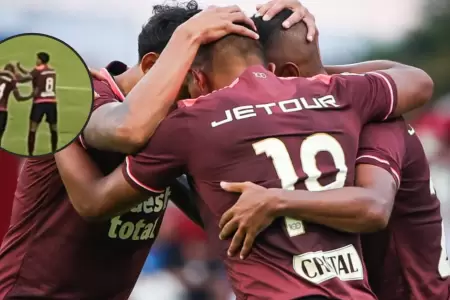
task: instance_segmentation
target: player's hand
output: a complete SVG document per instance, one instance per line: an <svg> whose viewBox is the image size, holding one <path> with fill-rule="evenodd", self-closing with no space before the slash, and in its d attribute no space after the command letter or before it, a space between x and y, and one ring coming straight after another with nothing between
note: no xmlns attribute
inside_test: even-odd
<svg viewBox="0 0 450 300"><path fill-rule="evenodd" d="M217 40L229 34L237 34L256 39L260 38L256 32L256 27L253 21L248 17L245 14L238 6L234 5L235 6L219 7L211 6L196 15L184 23L179 28L184 30L189 34L197 38L195 40L201 44L206 44ZM252 30L238 24L247 24Z"/></svg>
<svg viewBox="0 0 450 300"><path fill-rule="evenodd" d="M223 240L229 238L234 234L228 250L228 256L234 256L240 250L240 258L243 259L247 257L250 252L255 239L257 235L271 224L276 216L275 212L276 204L272 190L263 187L249 182L239 183L231 183L221 182L221 187L228 192L242 193L236 204L223 214L219 223L221 230L219 237Z"/></svg>
<svg viewBox="0 0 450 300"><path fill-rule="evenodd" d="M100 80L105 81L107 80L105 76L99 71L91 68L88 68L90 73L93 78Z"/></svg>
<svg viewBox="0 0 450 300"><path fill-rule="evenodd" d="M266 21L270 20L284 9L289 9L293 11L292 15L283 22L283 27L287 29L296 24L300 22L304 22L308 28L307 39L308 41L312 42L317 32L317 28L315 22L315 17L309 12L307 8L302 5L298 0L273 0L261 5L257 5L257 11L260 16Z"/></svg>

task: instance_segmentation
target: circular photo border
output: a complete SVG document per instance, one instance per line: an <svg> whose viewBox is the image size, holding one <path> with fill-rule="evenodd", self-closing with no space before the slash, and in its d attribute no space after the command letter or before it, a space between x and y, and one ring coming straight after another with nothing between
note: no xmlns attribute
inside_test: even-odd
<svg viewBox="0 0 450 300"><path fill-rule="evenodd" d="M81 128L79 133L75 135L75 136L72 140L56 150L57 151L44 154L32 155L33 156L13 152L8 150L3 147L0 147L0 150L19 157L24 158L29 158L34 159L45 158L51 156L64 149L75 141L82 134L90 119L94 105L95 93L94 89L93 78L89 68L84 60L78 52L70 45L64 41L54 36L48 34L32 32L28 32L26 33L22 33L10 36L0 41L0 47L4 43L15 38L25 36L34 36L45 37L57 41L65 46L69 49L76 55L83 65L85 70L88 75L90 84L91 94L91 103L89 111L86 120Z"/></svg>

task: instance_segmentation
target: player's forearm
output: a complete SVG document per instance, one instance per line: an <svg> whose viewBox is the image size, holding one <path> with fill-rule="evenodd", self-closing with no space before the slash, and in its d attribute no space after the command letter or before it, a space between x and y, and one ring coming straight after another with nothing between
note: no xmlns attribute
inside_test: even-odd
<svg viewBox="0 0 450 300"><path fill-rule="evenodd" d="M154 65L132 90L127 96L124 103L127 107L126 113L123 117L120 125L118 129L118 135L123 136L131 136L137 152L147 141L151 136L158 125L168 113L174 102L195 57L199 47L199 44L194 37L184 32L183 29L177 29L170 40L168 44ZM180 55L180 49L184 49L182 55Z"/></svg>
<svg viewBox="0 0 450 300"><path fill-rule="evenodd" d="M32 77L28 75L26 76L17 76L17 82L20 83L24 83L28 82L32 80Z"/></svg>
<svg viewBox="0 0 450 300"><path fill-rule="evenodd" d="M355 64L338 66L327 66L326 70L329 74L350 73L365 73L375 71L381 71L389 75L396 85L397 100L397 104L391 117L396 117L420 107L429 102L432 98L434 90L434 83L432 79L424 70L411 66L392 61L382 60L378 60L376 61L369 61Z"/></svg>
<svg viewBox="0 0 450 300"><path fill-rule="evenodd" d="M357 74L370 72L375 71L391 69L392 68L405 66L401 64L393 61L383 60L376 60L374 61L369 61L358 63L345 65L341 65L325 66L326 71L330 74L351 73L355 73Z"/></svg>
<svg viewBox="0 0 450 300"><path fill-rule="evenodd" d="M18 63L17 67L20 72L24 74L28 74L31 73L20 65Z"/></svg>
<svg viewBox="0 0 450 300"><path fill-rule="evenodd" d="M83 137L86 144L93 148L100 150L117 152L127 154L134 154L140 145L136 140L133 135L128 134L124 131L119 129L121 126L121 119L128 113L127 106L116 102L103 105L93 112L83 132Z"/></svg>
<svg viewBox="0 0 450 300"><path fill-rule="evenodd" d="M276 216L285 216L293 218L321 224L338 230L352 232L366 232L375 231L384 228L387 224L389 218L386 218L384 201L375 193L368 189L353 187L348 187L344 188L320 192L312 192L299 190L289 191L280 189L275 191L277 207L276 212Z"/></svg>
<svg viewBox="0 0 450 300"><path fill-rule="evenodd" d="M34 93L32 91L29 95L25 96L22 96L19 91L15 91L14 94L15 97L17 101L26 101L32 98L32 97Z"/></svg>
<svg viewBox="0 0 450 300"><path fill-rule="evenodd" d="M98 215L99 207L98 203L102 198L98 191L99 186L98 181L104 176L83 149L75 143L55 154L56 163L61 177L65 186L71 202L77 212L84 217L94 219L93 216Z"/></svg>

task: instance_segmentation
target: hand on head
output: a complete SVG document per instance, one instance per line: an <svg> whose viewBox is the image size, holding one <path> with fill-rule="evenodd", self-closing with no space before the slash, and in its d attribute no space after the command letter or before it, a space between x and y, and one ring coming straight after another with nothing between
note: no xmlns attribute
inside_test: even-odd
<svg viewBox="0 0 450 300"><path fill-rule="evenodd" d="M235 5L236 6L218 7L212 6L200 12L180 26L180 29L186 31L188 35L193 37L201 44L207 44L216 41L229 34L237 34L249 37L255 39L259 39L254 23L239 7Z"/></svg>
<svg viewBox="0 0 450 300"><path fill-rule="evenodd" d="M287 29L296 24L303 21L306 25L308 30L307 37L308 42L312 42L317 33L317 29L314 16L309 12L307 8L302 5L299 1L295 0L273 0L261 5L257 5L257 15L262 17L263 21L269 21L279 13L285 9L292 10L292 15L287 18L283 23L283 27Z"/></svg>

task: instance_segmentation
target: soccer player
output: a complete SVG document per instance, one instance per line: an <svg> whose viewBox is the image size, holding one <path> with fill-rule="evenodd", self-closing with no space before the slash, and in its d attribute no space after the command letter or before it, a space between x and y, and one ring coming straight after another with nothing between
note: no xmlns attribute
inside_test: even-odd
<svg viewBox="0 0 450 300"><path fill-rule="evenodd" d="M27 159L19 176L17 191L15 195L11 224L0 252L0 299L29 299L33 298L52 299L128 299L160 227L168 201L172 200L186 208L188 194L178 181L171 182L163 192L149 193L145 200L123 214L95 222L88 222L80 217L72 206L52 156L36 159ZM158 102L147 96L152 94L145 81L154 81L156 77L177 74L180 68L178 63L162 71L155 60L180 22L179 11L185 11L184 7L158 6L154 15L143 28L139 38L139 65L121 69L125 72L113 78L104 70L105 81L94 81L94 89L99 96L95 101L92 117L95 121L100 113L110 106L117 108L122 104L132 108L141 107L148 118L161 111ZM176 33L167 50L169 54L177 53L179 48L196 50L201 43L219 38L227 33L247 31L245 27L231 24L235 20L252 22L238 9L230 7L199 15L197 19L183 27ZM84 150L106 175L123 161L124 154L97 150L84 138ZM157 125L158 121L140 123L142 119L126 119L123 128L152 124ZM115 112L113 108L102 123L116 122ZM189 6L193 12L198 12L196 2L190 2ZM109 136L109 131L102 135L102 131L95 127L99 136ZM163 53L160 58L167 63L168 57ZM120 68L115 65L113 72L117 74ZM159 74L146 71L156 68ZM86 128L85 135L90 136L90 128ZM144 84L136 84L140 79ZM126 141L122 141L121 145L126 145Z"/></svg>
<svg viewBox="0 0 450 300"><path fill-rule="evenodd" d="M30 115L30 120L28 136L28 152L29 156L32 156L34 152L36 135L37 130L45 115L49 127L51 138L51 151L56 152L58 140L57 123L57 110L56 87L56 71L49 66L50 56L47 52L40 52L36 54L36 67L31 71L26 71L18 62L17 65L18 70L23 74L21 78L26 81L32 81L33 97L33 103Z"/></svg>
<svg viewBox="0 0 450 300"><path fill-rule="evenodd" d="M74 206L89 208L79 212L89 215L93 213L99 217L116 213L142 202L151 191L158 191L174 178L186 172L199 195L199 209L213 249L223 257L235 292L240 299L376 299L369 287L362 262L359 235L340 232L324 226L308 224L307 231L302 222L289 219L276 221L261 234L250 256L245 260L226 256L228 241L218 240L220 216L237 201L237 196L223 191L218 184L223 180L251 180L268 187L323 189L334 187L353 185L359 136L362 126L370 120L381 120L398 115L428 101L432 93L433 84L427 73L412 67L396 65L382 72L360 76L345 76L280 79L267 70L262 47L257 41L244 37L230 35L200 49L191 68L188 82L190 94L199 98L179 101L178 108L162 121L145 148L137 154L128 157L123 165L105 177L77 145L72 145L56 155L58 167ZM166 81L158 80L147 84L177 92L182 84L174 85L175 77ZM322 68L317 42L308 46L313 47L318 69ZM176 76L184 79L187 68ZM323 156L315 157L320 152L325 152ZM84 170L83 174L76 175L79 170ZM166 67L173 65L170 60Z"/></svg>
<svg viewBox="0 0 450 300"><path fill-rule="evenodd" d="M6 129L8 117L8 98L12 92L17 101L25 101L32 98L33 93L28 96L22 96L19 91L17 87L17 79L15 73L15 69L13 65L9 63L5 65L4 69L0 71L0 145L1 147L2 139L3 135Z"/></svg>
<svg viewBox="0 0 450 300"><path fill-rule="evenodd" d="M288 191L277 189L266 189L251 183L222 183L227 191L243 193L237 204L225 213L220 223L222 239L234 234L229 251L232 256L242 247L242 257L247 255L256 234L270 224L277 216L290 217L324 225L347 232L369 232L387 228L379 232L362 236L364 257L368 270L370 285L380 300L408 299L449 299L450 272L439 202L431 180L429 166L422 146L413 128L405 123L401 117L384 123L372 123L365 126L360 138L356 172L356 185L368 190L347 188L324 192ZM303 74L313 74L317 72L307 63L310 59L302 37L306 34L306 29L299 24L284 32L280 32L281 24L292 12L284 11L269 22L255 19L262 41L267 41L266 48L269 61L276 62L276 68L286 76L297 77ZM328 73L357 72L364 72L374 68L367 64L327 67ZM375 61L372 65L383 64Z"/></svg>

